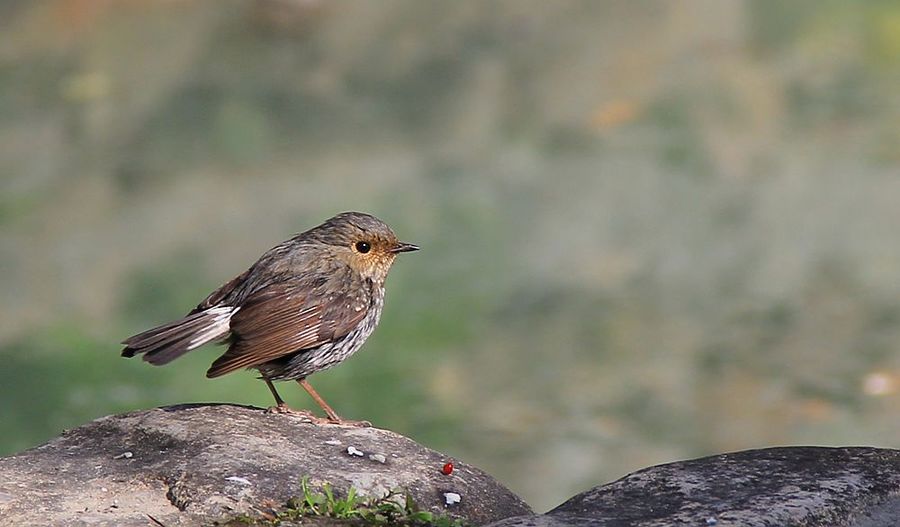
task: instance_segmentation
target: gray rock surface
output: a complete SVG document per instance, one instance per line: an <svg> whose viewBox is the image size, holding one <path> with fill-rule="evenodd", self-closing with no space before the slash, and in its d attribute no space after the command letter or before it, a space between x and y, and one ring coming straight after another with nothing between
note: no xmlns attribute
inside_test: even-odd
<svg viewBox="0 0 900 527"><path fill-rule="evenodd" d="M328 425L316 427L297 416L270 414L261 409L229 405L181 405L101 418L69 432L46 444L0 460L0 526L39 525L149 526L151 516L167 527L210 524L244 513L254 514L278 506L301 493L300 480L307 475L313 487L329 481L340 494L352 485L364 495L379 496L395 488L408 491L422 508L469 519L472 524L499 527L545 526L650 527L682 526L719 527L900 527L900 450L868 448L783 447L732 453L650 467L578 495L546 514L536 515L514 494L478 469L457 461L452 476L440 473L446 457L389 431ZM460 495L462 501L448 506L446 492Z"/></svg>
<svg viewBox="0 0 900 527"><path fill-rule="evenodd" d="M265 413L262 409L229 405L181 405L100 418L43 445L0 460L0 526L41 525L152 526L149 515L168 527L198 525L283 504L290 498L301 495L300 479L308 475L313 486L328 481L340 493L352 485L362 494L381 495L395 488L409 492L421 508L465 518L478 525L532 512L524 502L481 470L457 461L451 476L439 472L447 458L402 436L380 429L308 424L296 416ZM461 502L448 506L445 496L449 492L460 494Z"/></svg>
<svg viewBox="0 0 900 527"><path fill-rule="evenodd" d="M635 527L697 526L709 527L900 527L900 451L861 447L834 448L812 447L784 447L739 452L662 465L641 470L609 484L596 487L572 498L546 514L513 518L495 523L491 527L560 526Z"/></svg>

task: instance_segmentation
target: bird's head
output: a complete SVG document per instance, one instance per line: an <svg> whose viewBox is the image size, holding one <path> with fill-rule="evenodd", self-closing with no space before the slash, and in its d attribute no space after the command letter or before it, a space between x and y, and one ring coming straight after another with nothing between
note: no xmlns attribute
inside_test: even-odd
<svg viewBox="0 0 900 527"><path fill-rule="evenodd" d="M393 231L383 222L372 215L356 212L345 212L331 218L308 233L318 240L330 246L335 257L343 261L362 276L373 280L378 283L383 282L396 256L401 253L419 250L419 246L399 241Z"/></svg>

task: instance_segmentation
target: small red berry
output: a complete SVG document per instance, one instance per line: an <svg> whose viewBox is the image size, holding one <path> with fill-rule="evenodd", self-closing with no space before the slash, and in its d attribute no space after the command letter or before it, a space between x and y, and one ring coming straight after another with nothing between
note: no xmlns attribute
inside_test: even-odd
<svg viewBox="0 0 900 527"><path fill-rule="evenodd" d="M441 469L441 473L445 475L449 475L452 474L454 468L453 463L454 462L450 461L446 463L445 463Z"/></svg>

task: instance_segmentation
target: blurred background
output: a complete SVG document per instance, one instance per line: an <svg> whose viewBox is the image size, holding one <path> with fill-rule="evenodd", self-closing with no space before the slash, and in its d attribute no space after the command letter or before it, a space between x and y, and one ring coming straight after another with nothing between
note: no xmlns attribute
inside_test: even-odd
<svg viewBox="0 0 900 527"><path fill-rule="evenodd" d="M361 352L340 367L314 376L311 382L343 416L370 420L487 470L542 511L574 494L648 465L737 449L789 444L900 446L900 3L893 1L502 1L128 0L5 0L0 3L0 419L0 455L30 447L95 417L156 406L204 400L270 406L270 393L250 372L207 381L203 372L221 350L207 347L163 368L119 357L120 339L181 315L275 244L345 209L372 212L424 250L399 259L390 277L382 324ZM296 407L314 407L299 387L284 386L281 393Z"/></svg>

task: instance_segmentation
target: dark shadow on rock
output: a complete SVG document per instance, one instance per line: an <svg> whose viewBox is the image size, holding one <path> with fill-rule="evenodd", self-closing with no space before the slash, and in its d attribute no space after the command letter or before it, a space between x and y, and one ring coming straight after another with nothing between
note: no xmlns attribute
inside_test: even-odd
<svg viewBox="0 0 900 527"><path fill-rule="evenodd" d="M228 407L258 411L265 411L265 409L250 405L245 405L229 403L210 402L208 403L185 403L155 408L154 410L165 412L179 412L185 410L208 407Z"/></svg>

